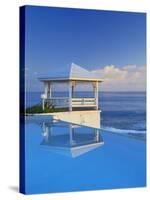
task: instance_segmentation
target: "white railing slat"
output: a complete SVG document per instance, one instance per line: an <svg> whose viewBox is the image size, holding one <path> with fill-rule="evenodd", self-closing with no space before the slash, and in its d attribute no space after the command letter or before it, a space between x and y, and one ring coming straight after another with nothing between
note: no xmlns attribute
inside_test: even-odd
<svg viewBox="0 0 150 200"><path fill-rule="evenodd" d="M45 96L43 95L41 95L41 98L45 100L45 102L48 102L56 107L69 107L69 102L70 102L68 97L59 97L45 98ZM84 106L82 107L91 106L96 106L96 98L73 98L71 99L72 101L72 107L80 107Z"/></svg>

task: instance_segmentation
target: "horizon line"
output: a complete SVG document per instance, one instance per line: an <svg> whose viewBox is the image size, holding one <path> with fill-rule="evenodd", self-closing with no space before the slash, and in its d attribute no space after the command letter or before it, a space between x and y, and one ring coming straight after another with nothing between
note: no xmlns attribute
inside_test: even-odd
<svg viewBox="0 0 150 200"><path fill-rule="evenodd" d="M133 91L135 90L131 91L98 91L101 92L148 92L146 90L140 91L142 90L136 91L137 90ZM60 90L56 90L52 92L68 92L68 90L64 91ZM77 92L92 92L90 93L94 92L89 90L87 91L74 91ZM41 93L45 91L24 91L27 92L41 92Z"/></svg>

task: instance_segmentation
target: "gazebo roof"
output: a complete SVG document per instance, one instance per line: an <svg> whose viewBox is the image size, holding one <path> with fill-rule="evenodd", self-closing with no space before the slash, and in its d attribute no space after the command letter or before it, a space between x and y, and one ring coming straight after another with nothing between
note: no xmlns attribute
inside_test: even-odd
<svg viewBox="0 0 150 200"><path fill-rule="evenodd" d="M47 150L51 150L49 151L60 154L66 156L72 157L74 158L93 150L103 145L105 143L102 141L100 142L96 142L91 144L83 145L75 147L68 148L64 147L56 146L46 144L45 145L43 141L41 144L43 148L44 147Z"/></svg>
<svg viewBox="0 0 150 200"><path fill-rule="evenodd" d="M99 81L99 82L103 81L95 72L89 71L81 67L80 66L73 63L72 64L67 66L64 71L56 69L56 71L54 72L49 73L51 74L44 75L40 77L39 78L40 81L67 81L71 80L88 81Z"/></svg>

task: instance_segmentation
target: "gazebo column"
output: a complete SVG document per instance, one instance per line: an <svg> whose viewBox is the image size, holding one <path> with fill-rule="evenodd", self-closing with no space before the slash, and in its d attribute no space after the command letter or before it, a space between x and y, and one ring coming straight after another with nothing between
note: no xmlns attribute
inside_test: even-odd
<svg viewBox="0 0 150 200"><path fill-rule="evenodd" d="M44 111L45 107L45 99L47 99L48 93L48 82L44 82L44 96L42 98L42 108Z"/></svg>
<svg viewBox="0 0 150 200"><path fill-rule="evenodd" d="M51 99L52 95L52 83L50 82L48 82L48 93L47 98Z"/></svg>
<svg viewBox="0 0 150 200"><path fill-rule="evenodd" d="M73 128L71 123L69 126L69 136L70 144L72 147L73 143Z"/></svg>
<svg viewBox="0 0 150 200"><path fill-rule="evenodd" d="M74 81L72 81L72 98L76 97L75 96L75 88L76 82Z"/></svg>
<svg viewBox="0 0 150 200"><path fill-rule="evenodd" d="M45 105L45 99L50 99L51 97L51 83L49 82L44 82L44 98L42 100L42 107L44 111Z"/></svg>
<svg viewBox="0 0 150 200"><path fill-rule="evenodd" d="M52 86L51 88L52 84L51 82L48 82L48 86L47 97L49 99L48 104L49 102L49 106L53 103L51 99L52 95Z"/></svg>
<svg viewBox="0 0 150 200"><path fill-rule="evenodd" d="M48 82L45 82L44 85L44 95L46 99L48 96Z"/></svg>
<svg viewBox="0 0 150 200"><path fill-rule="evenodd" d="M98 109L98 81L97 81L93 83L94 93L94 97L96 100L95 104L97 104L95 106L97 111Z"/></svg>
<svg viewBox="0 0 150 200"><path fill-rule="evenodd" d="M94 129L95 133L95 139L98 143L99 139L99 130L98 129Z"/></svg>
<svg viewBox="0 0 150 200"><path fill-rule="evenodd" d="M69 81L69 111L72 111L72 81Z"/></svg>
<svg viewBox="0 0 150 200"><path fill-rule="evenodd" d="M44 133L42 133L45 141L48 141L49 135L49 130L44 121L42 125L43 132Z"/></svg>

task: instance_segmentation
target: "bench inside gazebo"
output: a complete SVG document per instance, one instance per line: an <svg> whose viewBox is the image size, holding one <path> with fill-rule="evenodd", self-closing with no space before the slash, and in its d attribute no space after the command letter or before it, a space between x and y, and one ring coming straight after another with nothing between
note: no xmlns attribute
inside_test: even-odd
<svg viewBox="0 0 150 200"><path fill-rule="evenodd" d="M43 111L46 105L53 106L56 108L65 108L70 111L75 110L91 110L93 109L98 110L99 108L98 101L99 83L103 80L99 78L96 74L91 71L91 72L73 63L72 63L65 72L63 71L58 72L58 75L53 75L52 77L52 73L49 77L48 75L40 77L39 80L43 82L44 84L44 92L41 96ZM91 84L93 89L93 97L76 97L75 94L75 90L78 84L82 85ZM68 85L68 94L70 94L66 97L56 97L52 96L52 85L58 83L62 84L61 85L64 83Z"/></svg>

